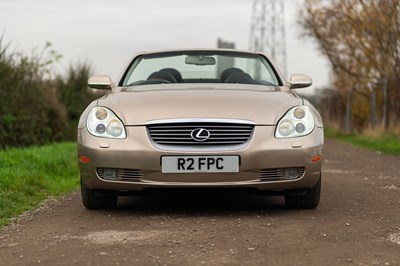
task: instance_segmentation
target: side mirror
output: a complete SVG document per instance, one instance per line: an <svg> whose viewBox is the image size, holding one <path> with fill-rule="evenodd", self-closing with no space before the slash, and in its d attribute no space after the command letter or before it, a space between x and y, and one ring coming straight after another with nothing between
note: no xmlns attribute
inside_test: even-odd
<svg viewBox="0 0 400 266"><path fill-rule="evenodd" d="M93 89L111 90L113 85L111 78L107 75L96 75L98 76L93 76L89 78L88 82L88 86Z"/></svg>
<svg viewBox="0 0 400 266"><path fill-rule="evenodd" d="M309 76L301 74L294 74L290 76L290 81L289 81L291 89L302 88L308 87L312 85L312 80Z"/></svg>

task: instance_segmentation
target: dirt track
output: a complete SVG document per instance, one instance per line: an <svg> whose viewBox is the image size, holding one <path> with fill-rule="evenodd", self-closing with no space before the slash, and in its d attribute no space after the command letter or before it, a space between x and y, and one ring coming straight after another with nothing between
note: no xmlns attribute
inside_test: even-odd
<svg viewBox="0 0 400 266"><path fill-rule="evenodd" d="M38 211L26 215L0 233L0 265L191 265L400 265L400 164L400 157L388 156L343 144L332 140L326 140L325 158L321 204L316 210L285 210L283 199L248 195L241 193L179 193L170 194L164 193L143 197L121 199L117 211L89 211L83 208L78 192L59 200L51 201Z"/></svg>

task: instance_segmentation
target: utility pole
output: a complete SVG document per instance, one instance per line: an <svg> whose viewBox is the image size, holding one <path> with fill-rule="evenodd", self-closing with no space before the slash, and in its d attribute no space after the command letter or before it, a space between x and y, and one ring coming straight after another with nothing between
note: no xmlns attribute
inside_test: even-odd
<svg viewBox="0 0 400 266"><path fill-rule="evenodd" d="M284 74L287 75L286 56L286 44L284 10L284 0L254 0L252 10L251 26L250 30L249 49L251 51L257 51L264 52L268 55L271 56L274 61L281 69Z"/></svg>

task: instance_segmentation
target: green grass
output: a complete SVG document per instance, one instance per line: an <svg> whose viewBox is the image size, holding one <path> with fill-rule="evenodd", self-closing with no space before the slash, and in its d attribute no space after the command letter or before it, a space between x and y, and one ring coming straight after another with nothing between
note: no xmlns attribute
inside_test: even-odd
<svg viewBox="0 0 400 266"><path fill-rule="evenodd" d="M339 139L356 146L364 147L373 150L382 152L388 154L400 156L400 137L395 135L385 135L385 134L378 136L357 135L353 134L344 134L337 131L333 129L325 128L325 137L331 137Z"/></svg>
<svg viewBox="0 0 400 266"><path fill-rule="evenodd" d="M79 185L79 171L77 161L76 143L60 143L45 146L20 149L12 149L0 151L0 227L9 223L11 217L15 217L25 211L33 209L38 206L40 202L50 196L56 196L76 189Z"/></svg>

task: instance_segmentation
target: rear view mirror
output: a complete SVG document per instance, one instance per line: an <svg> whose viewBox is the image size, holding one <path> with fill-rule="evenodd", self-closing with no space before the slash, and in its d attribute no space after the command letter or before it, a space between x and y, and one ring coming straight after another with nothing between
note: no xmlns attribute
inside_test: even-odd
<svg viewBox="0 0 400 266"><path fill-rule="evenodd" d="M215 58L213 57L199 55L197 56L188 56L185 58L185 62L186 64L197 65L215 65L216 63Z"/></svg>
<svg viewBox="0 0 400 266"><path fill-rule="evenodd" d="M291 90L292 89L309 87L312 83L312 79L309 76L301 74L294 74L290 76L290 81L289 81Z"/></svg>
<svg viewBox="0 0 400 266"><path fill-rule="evenodd" d="M88 82L88 86L93 89L111 90L113 84L111 78L107 75L96 75L98 76L93 76L89 78Z"/></svg>

